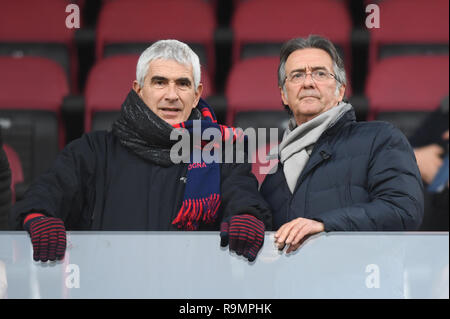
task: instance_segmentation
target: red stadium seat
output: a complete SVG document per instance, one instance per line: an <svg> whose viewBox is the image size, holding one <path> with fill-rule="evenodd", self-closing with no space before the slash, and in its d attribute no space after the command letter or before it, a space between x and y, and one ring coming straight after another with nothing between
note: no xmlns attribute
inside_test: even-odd
<svg viewBox="0 0 450 319"><path fill-rule="evenodd" d="M314 1L298 0L247 0L240 3L236 8L232 23L234 33L233 48L233 63L245 58L261 55L279 56L279 52L282 43L292 38L305 37L311 34L317 34L329 38L338 48L348 70L350 70L351 52L350 40L351 30L351 20L344 1L334 0L318 0Z"/></svg>
<svg viewBox="0 0 450 319"><path fill-rule="evenodd" d="M434 0L430 1L426 0L385 0L378 3L380 10L380 28L374 28L370 29L369 65L370 69L380 60L388 57L401 55L434 54L448 54L449 32L449 0Z"/></svg>
<svg viewBox="0 0 450 319"><path fill-rule="evenodd" d="M115 56L104 59L98 62L91 71L88 77L85 94L86 101L85 122L85 131L98 130L109 130L113 122L118 116L122 104L132 87L132 83L136 78L136 66L139 56L137 55L126 55L124 56ZM201 80L204 86L202 97L207 98L211 93L211 85L207 74L203 72Z"/></svg>
<svg viewBox="0 0 450 319"><path fill-rule="evenodd" d="M214 32L216 25L215 15L212 6L201 0L172 0L158 1L136 0L116 0L105 3L100 13L97 30L96 55L99 59L117 54L139 54L152 43L161 39L176 39L187 43L199 55L202 65L208 69L210 75L214 75Z"/></svg>
<svg viewBox="0 0 450 319"><path fill-rule="evenodd" d="M0 0L0 56L39 56L51 59L59 63L66 72L71 83L71 86L75 91L77 83L77 64L76 51L74 43L74 29L70 29L66 27L66 19L69 14L65 11L70 2L63 0L46 0L45 2L33 0Z"/></svg>
<svg viewBox="0 0 450 319"><path fill-rule="evenodd" d="M9 146L5 144L4 143L3 147L9 162L10 167L11 171L11 183L12 199L12 203L14 203L16 198L16 194L15 189L17 184L25 182L24 181L24 177L21 162L19 157L17 153Z"/></svg>
<svg viewBox="0 0 450 319"><path fill-rule="evenodd" d="M283 107L277 80L277 72L279 59L275 57L259 57L241 61L235 64L232 69L227 80L226 93L228 103L227 112L227 125L235 125L239 124L236 120L240 113L245 112L268 111L274 111L284 113ZM247 128L242 126L238 125L238 127Z"/></svg>
<svg viewBox="0 0 450 319"><path fill-rule="evenodd" d="M0 57L0 113L0 125L3 130L3 140L17 151L22 163L26 182L31 181L49 167L59 151L59 147L64 145L64 129L61 118L61 106L63 98L69 91L67 80L64 71L59 64L45 58L33 57L14 58L10 57Z"/></svg>
<svg viewBox="0 0 450 319"><path fill-rule="evenodd" d="M408 136L413 132L427 114L432 111L437 107L444 96L448 95L449 89L449 58L446 54L442 56L413 56L389 58L381 61L375 65L368 78L366 89L366 95L369 101L369 120L377 119L382 120L386 120L394 123Z"/></svg>
<svg viewBox="0 0 450 319"><path fill-rule="evenodd" d="M204 2L211 5L215 8L217 7L218 3L219 0L203 0L203 2ZM116 1L118 0L102 0L102 5L106 4L107 3ZM189 1L191 0L186 0ZM243 0L238 0L241 1Z"/></svg>

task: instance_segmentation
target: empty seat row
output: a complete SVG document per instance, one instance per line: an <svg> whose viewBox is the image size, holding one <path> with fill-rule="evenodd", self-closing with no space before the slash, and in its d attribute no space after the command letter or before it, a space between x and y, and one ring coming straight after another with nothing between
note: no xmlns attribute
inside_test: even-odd
<svg viewBox="0 0 450 319"><path fill-rule="evenodd" d="M443 97L449 94L449 55L434 55L432 56L401 56L385 59L374 66L368 77L365 92L368 104L368 120L384 120L394 123L409 137L427 114L438 106ZM277 74L278 60L274 58L259 58L240 62L232 71L228 79L226 95L228 100L227 117L228 124L245 128L250 126L265 127L274 127L285 128L287 121L287 114L282 110L280 92L277 86ZM361 105L355 104L356 110ZM346 94L348 99L352 94Z"/></svg>
<svg viewBox="0 0 450 319"><path fill-rule="evenodd" d="M97 61L114 55L137 54L153 42L163 38L175 38L188 43L198 54L211 79L214 79L216 66L215 47L215 31L218 25L215 13L216 1L194 0L104 0L98 19L96 27L95 54ZM336 0L236 0L231 25L233 33L232 46L232 58L233 64L245 59L260 56L277 56L282 43L290 38L318 34L328 37L336 44L344 59L349 76L352 69L351 43L352 21L348 8L348 1ZM15 56L30 55L45 56L58 62L69 76L71 90L76 92L78 65L75 41L75 29L66 28L66 21L68 0L46 0L45 4L34 0L0 0L0 55L11 55ZM448 53L448 16L449 2L445 0L385 0L378 2L382 19L382 27L370 29L370 47L369 64L370 68L382 58L413 53ZM77 1L81 6L85 1Z"/></svg>
<svg viewBox="0 0 450 319"><path fill-rule="evenodd" d="M61 105L64 97L69 93L69 89L65 73L60 65L48 59L37 57L26 57L20 58L0 57L0 126L2 130L3 140L18 153L22 163L24 176L27 181L42 173L54 159L59 150L65 143L65 130L61 114Z"/></svg>
<svg viewBox="0 0 450 319"><path fill-rule="evenodd" d="M383 59L396 56L410 55L449 54L449 1L445 0L435 0L431 1L423 0L383 0L378 2L380 10L380 28L370 28L369 61L369 70L379 61Z"/></svg>
<svg viewBox="0 0 450 319"><path fill-rule="evenodd" d="M12 56L16 57L29 56L35 56L46 57L58 63L63 69L73 88L75 88L78 69L77 53L74 38L75 29L67 28L65 22L67 14L66 7L69 3L68 1L58 0L48 0L44 2L29 0L18 0L14 1L4 0L0 0L0 56Z"/></svg>

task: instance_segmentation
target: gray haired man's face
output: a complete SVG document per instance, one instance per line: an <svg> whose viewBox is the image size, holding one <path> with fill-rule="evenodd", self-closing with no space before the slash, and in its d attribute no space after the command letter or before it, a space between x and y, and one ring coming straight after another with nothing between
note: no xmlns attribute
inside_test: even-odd
<svg viewBox="0 0 450 319"><path fill-rule="evenodd" d="M172 60L157 59L150 62L147 74L144 81L142 88L137 81L134 81L133 88L150 109L157 115L171 125L177 124L186 121L198 103L202 92L202 84L200 84L197 90L195 89L192 66L187 66Z"/></svg>

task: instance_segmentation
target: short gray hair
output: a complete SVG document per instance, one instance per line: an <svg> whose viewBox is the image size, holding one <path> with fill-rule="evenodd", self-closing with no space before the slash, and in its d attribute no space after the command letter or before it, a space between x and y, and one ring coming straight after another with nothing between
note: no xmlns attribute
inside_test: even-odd
<svg viewBox="0 0 450 319"><path fill-rule="evenodd" d="M334 72L337 83L337 93L342 85L346 85L346 74L343 61L332 42L325 38L317 35L309 35L308 38L299 38L291 39L282 46L280 54L280 61L278 69L278 84L286 94L285 87L286 72L285 68L286 62L291 53L298 50L309 48L314 48L321 49L328 53L332 60Z"/></svg>
<svg viewBox="0 0 450 319"><path fill-rule="evenodd" d="M148 72L150 62L157 59L169 60L173 60L181 64L188 66L192 66L193 72L193 77L195 88L197 91L201 78L201 74L199 58L197 54L186 44L177 40L161 40L154 43L143 52L139 58L136 69L136 79L141 87L143 87L145 78Z"/></svg>

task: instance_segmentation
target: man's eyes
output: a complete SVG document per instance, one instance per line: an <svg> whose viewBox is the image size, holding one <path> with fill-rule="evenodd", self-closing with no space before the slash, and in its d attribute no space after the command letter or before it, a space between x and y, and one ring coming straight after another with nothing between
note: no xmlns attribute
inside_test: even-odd
<svg viewBox="0 0 450 319"><path fill-rule="evenodd" d="M157 87L167 86L169 82L168 80L160 79L155 79L153 80L152 81L152 85L159 86ZM191 86L191 82L189 81L181 80L179 81L175 81L175 84L179 87L184 88L188 88Z"/></svg>
<svg viewBox="0 0 450 319"><path fill-rule="evenodd" d="M152 82L152 84L161 86L162 85L168 84L166 83L168 82L162 79L153 79Z"/></svg>
<svg viewBox="0 0 450 319"><path fill-rule="evenodd" d="M325 71L321 70L316 70L311 73L312 74L316 76L325 76L328 74ZM292 77L297 78L302 78L306 76L306 72L297 72L292 75Z"/></svg>
<svg viewBox="0 0 450 319"><path fill-rule="evenodd" d="M190 87L190 82L188 81L179 81L178 84L179 86L186 87Z"/></svg>

